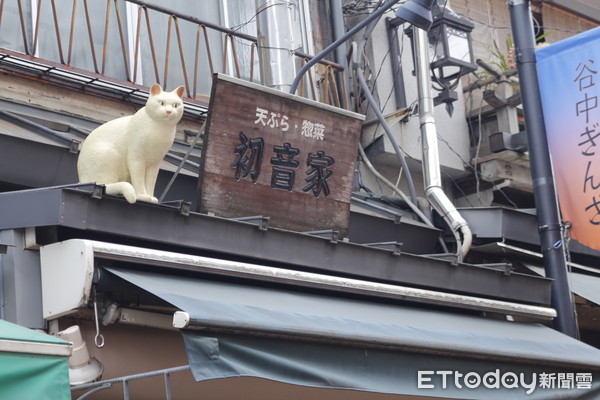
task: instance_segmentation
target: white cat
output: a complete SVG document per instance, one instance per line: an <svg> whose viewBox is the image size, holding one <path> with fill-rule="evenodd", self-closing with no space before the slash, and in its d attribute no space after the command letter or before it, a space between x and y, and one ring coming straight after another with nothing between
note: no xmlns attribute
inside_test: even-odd
<svg viewBox="0 0 600 400"><path fill-rule="evenodd" d="M177 124L183 115L183 105L182 98L184 87L180 86L172 92L164 92L157 83L150 88L150 94L145 106L132 115L109 121L92 131L83 143L78 160L77 168L80 182L93 182L106 185L106 194L123 195L130 204L139 200L157 203L157 199L153 194L159 170L159 165L174 141Z"/></svg>

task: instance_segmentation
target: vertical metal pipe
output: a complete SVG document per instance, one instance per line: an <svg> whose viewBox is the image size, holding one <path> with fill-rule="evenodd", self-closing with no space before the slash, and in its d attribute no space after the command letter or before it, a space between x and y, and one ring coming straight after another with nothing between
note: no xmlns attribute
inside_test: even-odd
<svg viewBox="0 0 600 400"><path fill-rule="evenodd" d="M289 0L256 0L257 42L262 85L284 91L288 91L296 74L294 51L299 47L300 43L295 43L293 35L292 4Z"/></svg>
<svg viewBox="0 0 600 400"><path fill-rule="evenodd" d="M535 40L529 0L509 0L509 9L517 59L517 67L527 135L528 135L531 170L543 260L546 276L553 279L551 286L551 303L558 315L554 322L555 329L574 338L578 337L574 305L568 282L567 268L559 212L543 115L535 57Z"/></svg>
<svg viewBox="0 0 600 400"><path fill-rule="evenodd" d="M124 400L128 400L130 399L129 386L129 381L127 380L123 380L123 398Z"/></svg>
<svg viewBox="0 0 600 400"><path fill-rule="evenodd" d="M341 0L330 0L330 5L331 19L333 34L333 42L343 36L345 32L342 2ZM335 61L339 64L343 66L345 71L348 71L348 62L346 57L347 51L345 42L335 49ZM338 74L337 79L338 80L337 84L339 88L344 87L344 83L348 86L350 85L349 80L349 74ZM343 109L344 108L348 108L348 101L345 90L340 96Z"/></svg>
<svg viewBox="0 0 600 400"><path fill-rule="evenodd" d="M165 373L164 375L165 385L166 396L166 400L170 400L172 399L171 386L170 375L169 373Z"/></svg>
<svg viewBox="0 0 600 400"><path fill-rule="evenodd" d="M407 104L405 90L405 86L402 71L402 64L401 55L399 49L399 40L402 40L398 36L398 27L403 21L398 18L390 19L392 18L386 18L386 29L388 41L388 45L390 49L390 56L392 71L396 109L406 108Z"/></svg>
<svg viewBox="0 0 600 400"><path fill-rule="evenodd" d="M413 26L414 38L416 71L418 87L419 120L421 129L423 174L425 183L425 195L434 209L443 217L454 233L458 244L458 256L459 262L468 252L471 245L472 235L467 223L450 200L443 191L439 157L437 131L433 112L434 108L429 65L429 57L427 31ZM462 240L458 233L462 232Z"/></svg>

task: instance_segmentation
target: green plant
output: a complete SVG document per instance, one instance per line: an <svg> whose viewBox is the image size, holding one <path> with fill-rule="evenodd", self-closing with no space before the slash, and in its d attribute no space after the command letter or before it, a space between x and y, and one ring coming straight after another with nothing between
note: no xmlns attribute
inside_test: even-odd
<svg viewBox="0 0 600 400"><path fill-rule="evenodd" d="M515 44L510 34L505 38L504 49L501 49L496 40L493 40L493 45L490 53L493 58L493 60L489 62L490 66L495 67L496 70L501 73L516 68ZM482 71L478 70L473 73L477 79L484 79L493 75L489 72L484 70ZM536 38L536 43L548 36L553 31L548 31Z"/></svg>
<svg viewBox="0 0 600 400"><path fill-rule="evenodd" d="M490 63L494 66L501 72L503 72L516 67L516 61L514 55L514 43L510 34L509 34L505 41L505 52L500 49L496 40L493 41L493 49L491 52L492 56L494 56L496 60Z"/></svg>

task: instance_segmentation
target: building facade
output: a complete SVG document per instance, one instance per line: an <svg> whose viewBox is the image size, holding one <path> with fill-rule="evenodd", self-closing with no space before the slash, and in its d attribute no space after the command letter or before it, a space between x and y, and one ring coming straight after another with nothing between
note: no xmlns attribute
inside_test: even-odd
<svg viewBox="0 0 600 400"><path fill-rule="evenodd" d="M429 187L422 166L432 162L424 152L413 36L393 13L402 5L394 5L379 21L356 34L306 73L294 96L287 93L294 77L309 60L377 10L379 2L330 0L170 2L164 6L143 1L16 1L1 3L0 22L0 319L61 337L69 327L78 326L90 357L70 368L92 376L72 383L72 398L295 398L361 399L472 398L591 398L599 391L598 332L600 274L598 252L571 240L568 247L571 287L575 301L580 341L551 329L557 312L551 307L551 280L544 278L527 148L522 142L523 121L507 6L502 0L451 1L453 11L472 22L473 53L478 69L455 82L456 101L435 106L440 188L473 234L466 251L461 252L461 238L425 197ZM162 163L155 192L161 203L129 203L92 182L79 182L76 165L81 144L93 129L112 119L133 114L144 105L153 82L169 91L183 84L185 112L172 147ZM592 3L549 1L531 4L539 42L552 43L599 26L600 9Z"/></svg>

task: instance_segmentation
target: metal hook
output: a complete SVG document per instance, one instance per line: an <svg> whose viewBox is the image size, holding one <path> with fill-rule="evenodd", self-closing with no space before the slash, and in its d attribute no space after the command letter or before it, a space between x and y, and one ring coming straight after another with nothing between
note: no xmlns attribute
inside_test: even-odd
<svg viewBox="0 0 600 400"><path fill-rule="evenodd" d="M100 333L99 326L99 322L97 306L96 295L96 289L94 286L93 293L94 317L95 320L96 334L94 338L94 342L97 348L101 348L103 347L105 343L104 336Z"/></svg>

